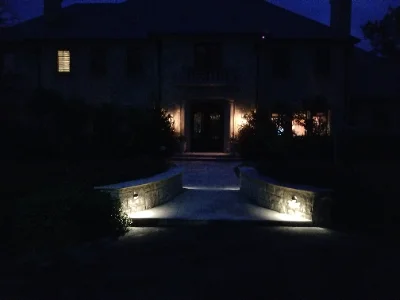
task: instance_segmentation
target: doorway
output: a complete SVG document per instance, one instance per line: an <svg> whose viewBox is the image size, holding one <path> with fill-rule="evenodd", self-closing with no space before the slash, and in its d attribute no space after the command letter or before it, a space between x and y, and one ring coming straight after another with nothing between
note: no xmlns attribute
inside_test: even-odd
<svg viewBox="0 0 400 300"><path fill-rule="evenodd" d="M191 111L191 152L223 152L224 144L224 107L222 103L202 102L200 103L193 103Z"/></svg>

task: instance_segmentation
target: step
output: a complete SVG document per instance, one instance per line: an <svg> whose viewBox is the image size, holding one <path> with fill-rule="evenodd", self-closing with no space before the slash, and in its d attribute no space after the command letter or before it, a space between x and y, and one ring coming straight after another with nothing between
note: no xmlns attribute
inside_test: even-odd
<svg viewBox="0 0 400 300"><path fill-rule="evenodd" d="M179 161L225 161L223 162L230 161L242 161L242 159L240 156L224 155L211 155L207 154L203 155L199 154L179 154L172 157L172 160Z"/></svg>

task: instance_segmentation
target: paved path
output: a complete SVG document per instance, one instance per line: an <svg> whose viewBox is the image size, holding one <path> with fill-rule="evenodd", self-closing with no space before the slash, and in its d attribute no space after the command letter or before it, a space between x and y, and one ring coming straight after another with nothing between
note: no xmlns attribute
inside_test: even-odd
<svg viewBox="0 0 400 300"><path fill-rule="evenodd" d="M173 219L198 220L236 220L259 221L307 221L299 217L283 214L251 204L248 199L242 196L239 192L239 180L234 172L234 167L240 164L237 162L211 162L197 161L187 162L177 162L176 164L184 168L183 180L184 192L171 202L165 204L152 209L136 213L130 217L136 218Z"/></svg>

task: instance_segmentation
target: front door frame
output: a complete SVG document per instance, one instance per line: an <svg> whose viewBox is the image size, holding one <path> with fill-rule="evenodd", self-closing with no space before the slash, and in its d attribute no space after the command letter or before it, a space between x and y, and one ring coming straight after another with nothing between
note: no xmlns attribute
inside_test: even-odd
<svg viewBox="0 0 400 300"><path fill-rule="evenodd" d="M184 111L184 133L187 138L187 146L188 152L192 152L192 142L191 144L192 136L192 104L202 102L213 102L222 104L223 108L223 114L224 124L223 129L224 127L223 138L223 152L229 152L229 140L231 129L231 113L232 109L233 101L228 99L222 98L194 98L189 100L184 101L185 108Z"/></svg>

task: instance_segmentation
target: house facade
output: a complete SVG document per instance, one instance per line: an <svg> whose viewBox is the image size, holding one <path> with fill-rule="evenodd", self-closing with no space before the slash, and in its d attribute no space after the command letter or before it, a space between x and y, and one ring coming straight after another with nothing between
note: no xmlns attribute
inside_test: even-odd
<svg viewBox="0 0 400 300"><path fill-rule="evenodd" d="M198 3L179 0L128 1L120 4L77 4L62 9L58 2L48 0L44 15L11 28L2 36L9 49L3 73L18 74L14 82L22 92L40 87L58 90L65 98L81 98L91 104L112 103L131 106L152 107L159 105L172 115L176 132L187 137L187 150L193 152L229 152L229 139L238 134L239 127L245 122L245 114L256 109L269 109L272 118L276 116L275 106L283 103L297 108L299 112L304 112L304 118L313 118L327 122L334 132L340 132L343 127L350 85L349 72L349 52L358 40L350 36L351 1L331 1L331 26L327 26L300 16L261 0L221 0L217 1L205 0ZM304 99L324 98L330 106L329 111L308 111L303 107ZM296 136L305 134L304 119L297 115L292 128Z"/></svg>

